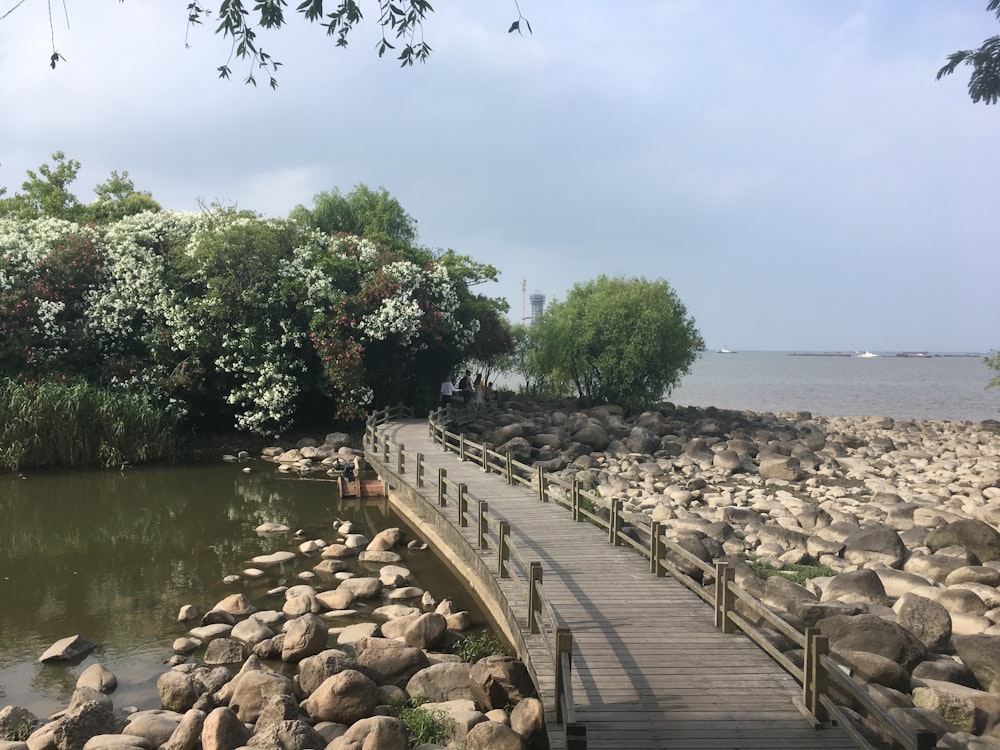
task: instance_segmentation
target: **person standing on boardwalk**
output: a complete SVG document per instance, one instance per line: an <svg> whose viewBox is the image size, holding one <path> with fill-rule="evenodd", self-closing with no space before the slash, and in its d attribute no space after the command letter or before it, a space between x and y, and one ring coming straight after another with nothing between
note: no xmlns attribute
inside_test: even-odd
<svg viewBox="0 0 1000 750"><path fill-rule="evenodd" d="M440 387L440 404L443 406L449 406L455 393L455 389L450 373L445 378Z"/></svg>
<svg viewBox="0 0 1000 750"><path fill-rule="evenodd" d="M476 404L482 404L484 401L484 391L485 385L481 373L477 373L473 382L474 400Z"/></svg>
<svg viewBox="0 0 1000 750"><path fill-rule="evenodd" d="M459 382L458 387L462 394L465 405L468 405L472 399L473 393L472 377L471 370L467 369L464 375Z"/></svg>

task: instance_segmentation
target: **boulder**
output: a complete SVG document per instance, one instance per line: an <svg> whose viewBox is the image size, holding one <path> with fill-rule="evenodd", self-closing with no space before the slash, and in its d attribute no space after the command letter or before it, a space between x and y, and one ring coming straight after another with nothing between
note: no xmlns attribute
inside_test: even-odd
<svg viewBox="0 0 1000 750"><path fill-rule="evenodd" d="M174 669L166 672L159 676L156 685L162 708L168 711L182 713L192 708L202 692L190 673Z"/></svg>
<svg viewBox="0 0 1000 750"><path fill-rule="evenodd" d="M900 568L906 558L907 550L899 536L894 530L885 525L864 526L851 533L844 541L843 557L848 562L855 565L864 566L874 563L879 563L891 568Z"/></svg>
<svg viewBox="0 0 1000 750"><path fill-rule="evenodd" d="M245 745L250 737L250 732L234 711L228 707L219 707L212 710L206 717L203 724L201 736L202 750L234 750Z"/></svg>
<svg viewBox="0 0 1000 750"><path fill-rule="evenodd" d="M95 663L86 668L80 675L76 683L76 687L89 687L103 693L113 693L117 687L118 682L117 677L100 663Z"/></svg>
<svg viewBox="0 0 1000 750"><path fill-rule="evenodd" d="M200 709L192 708L185 713L167 742L160 746L160 750L193 750L201 738L201 734L206 716L206 712Z"/></svg>
<svg viewBox="0 0 1000 750"><path fill-rule="evenodd" d="M953 641L956 652L966 666L971 670L982 687L991 692L1000 690L1000 636L978 635L954 636Z"/></svg>
<svg viewBox="0 0 1000 750"><path fill-rule="evenodd" d="M258 726L252 737L245 743L249 747L263 748L267 750L320 750L328 745L327 740L315 729L306 722L295 719L290 719L279 722L267 724L263 729Z"/></svg>
<svg viewBox="0 0 1000 750"><path fill-rule="evenodd" d="M514 705L525 697L537 697L535 687L524 663L507 656L495 655L485 657L474 664L470 670L469 676L473 686L472 696L479 704L487 709L502 708L508 705Z"/></svg>
<svg viewBox="0 0 1000 750"><path fill-rule="evenodd" d="M370 748L374 750L406 750L410 747L408 731L402 721L396 717L386 716L373 716L355 722L345 733L327 746L327 750L348 750Z"/></svg>
<svg viewBox="0 0 1000 750"><path fill-rule="evenodd" d="M528 746L526 740L508 725L490 721L485 721L475 725L466 736L464 750L527 750Z"/></svg>
<svg viewBox="0 0 1000 750"><path fill-rule="evenodd" d="M901 626L874 615L863 614L854 616L836 616L824 619L817 624L820 633L830 638L830 647L834 652L849 651L865 651L883 656L892 660L909 670L925 658L928 649L914 635Z"/></svg>
<svg viewBox="0 0 1000 750"><path fill-rule="evenodd" d="M898 599L893 608L897 616L897 622L912 633L916 637L932 652L940 652L946 648L952 636L952 622L950 614L939 602L908 592Z"/></svg>
<svg viewBox="0 0 1000 750"><path fill-rule="evenodd" d="M73 660L86 654L93 650L97 644L79 635L74 635L59 640L54 643L39 657L38 661L42 663Z"/></svg>
<svg viewBox="0 0 1000 750"><path fill-rule="evenodd" d="M284 662L296 663L309 656L315 655L326 649L329 638L329 632L326 624L322 619L311 614L305 614L288 622L284 632L284 638L282 646L281 657Z"/></svg>
<svg viewBox="0 0 1000 750"><path fill-rule="evenodd" d="M373 681L359 671L347 669L326 679L301 705L312 720L319 721L329 721L350 725L371 715L377 704L378 698L378 687Z"/></svg>
<svg viewBox="0 0 1000 750"><path fill-rule="evenodd" d="M81 750L89 739L96 735L113 733L115 729L115 719L112 711L105 703L93 701L80 704L62 714L52 721L35 730L25 741L29 750Z"/></svg>
<svg viewBox="0 0 1000 750"><path fill-rule="evenodd" d="M823 602L833 600L849 603L860 602L888 606L889 601L881 581L877 573L870 568L841 573L830 580L824 589L820 598Z"/></svg>
<svg viewBox="0 0 1000 750"><path fill-rule="evenodd" d="M981 563L1000 559L1000 532L985 522L975 519L958 519L931 531L927 536L925 542L926 546L935 552L943 548L958 546L968 550Z"/></svg>
<svg viewBox="0 0 1000 750"><path fill-rule="evenodd" d="M128 718L122 733L145 738L156 747L167 743L183 719L184 715L173 711L161 710L144 710L131 714Z"/></svg>
<svg viewBox="0 0 1000 750"><path fill-rule="evenodd" d="M412 676L431 665L427 656L423 650L398 641L381 638L367 637L356 641L354 646L357 660L357 669L368 675L379 684L391 684L401 687L405 686Z"/></svg>
<svg viewBox="0 0 1000 750"><path fill-rule="evenodd" d="M326 649L317 654L302 659L299 663L299 685L304 693L310 694L324 681L329 677L347 669L357 669L358 665L354 657L339 649Z"/></svg>
<svg viewBox="0 0 1000 750"><path fill-rule="evenodd" d="M444 662L431 665L414 674L405 685L405 692L412 697L421 696L429 702L440 702L467 698L472 692L472 683L470 677L470 665L462 662L451 663Z"/></svg>

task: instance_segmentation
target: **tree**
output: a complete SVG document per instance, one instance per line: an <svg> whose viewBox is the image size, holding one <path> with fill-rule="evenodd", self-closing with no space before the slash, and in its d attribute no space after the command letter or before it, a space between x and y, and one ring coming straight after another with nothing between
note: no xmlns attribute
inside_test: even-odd
<svg viewBox="0 0 1000 750"><path fill-rule="evenodd" d="M260 30L278 30L288 22L284 12L287 0L254 0L251 9L244 0L219 0L218 8L213 10L209 3L193 0L187 3L188 31L214 15L218 22L215 32L232 41L227 62L217 68L220 77L228 79L232 76L231 64L234 57L246 62L249 70L243 82L256 86L255 70L263 70L267 74L271 88L277 88L276 70L282 64L263 49L257 38ZM423 37L423 24L433 9L429 0L378 0L378 23L382 36L376 46L379 58L401 46L396 57L401 66L411 66L416 62L426 62L432 50ZM358 23L364 19L359 0L336 0L325 8L323 0L301 0L295 10L307 22L320 24L329 36L336 38L336 47L347 47L350 34ZM66 59L55 49L55 31L52 25L52 0L47 0L53 41L52 51L47 62L53 69ZM530 22L521 14L517 0L512 0L518 16L510 25L507 33L521 32L522 25L531 33ZM25 1L21 0L0 16L0 20L6 18Z"/></svg>
<svg viewBox="0 0 1000 750"><path fill-rule="evenodd" d="M137 191L127 171L120 174L113 170L108 179L94 188L98 199L86 208L92 219L100 223L105 223L119 220L124 217L147 211L158 211L162 209L147 191Z"/></svg>
<svg viewBox="0 0 1000 750"><path fill-rule="evenodd" d="M314 196L312 210L298 204L288 218L326 234L334 235L339 233L358 236L396 248L413 246L417 237L417 222L383 187L375 192L363 184L359 184L345 196L337 189L322 192Z"/></svg>
<svg viewBox="0 0 1000 750"><path fill-rule="evenodd" d="M63 152L58 151L52 154L52 165L44 164L40 166L37 173L31 170L26 171L28 178L22 184L22 192L7 198L0 199L0 216L22 219L29 219L44 216L75 221L84 218L85 208L68 188L76 179L81 166L79 161L67 158Z"/></svg>
<svg viewBox="0 0 1000 750"><path fill-rule="evenodd" d="M974 103L996 104L1000 98L1000 36L994 36L985 40L980 48L973 50L960 50L949 55L947 63L937 73L936 80L955 72L959 65L971 65L973 69L968 85L969 95ZM986 9L995 13L1000 21L1000 0L990 0Z"/></svg>
<svg viewBox="0 0 1000 750"><path fill-rule="evenodd" d="M602 275L595 280L574 286L564 302L553 302L529 330L531 345L528 354L528 368L536 381L549 383L551 389L565 393L575 390L579 397L598 403L616 403L632 414L659 400L677 385L704 347L704 343L685 307L665 280L610 278Z"/></svg>

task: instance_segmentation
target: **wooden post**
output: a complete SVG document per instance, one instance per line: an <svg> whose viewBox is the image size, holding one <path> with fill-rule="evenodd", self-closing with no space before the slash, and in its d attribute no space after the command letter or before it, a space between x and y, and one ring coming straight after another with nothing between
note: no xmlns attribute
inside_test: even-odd
<svg viewBox="0 0 1000 750"><path fill-rule="evenodd" d="M390 450L389 441L387 437L383 442L383 461L387 466L389 462L389 456Z"/></svg>
<svg viewBox="0 0 1000 750"><path fill-rule="evenodd" d="M416 476L415 480L417 488L422 488L424 485L424 475L425 469L424 458L424 454L418 453L416 456Z"/></svg>
<svg viewBox="0 0 1000 750"><path fill-rule="evenodd" d="M461 482L458 486L458 495L457 502L459 527L468 527L468 503L466 495L467 489L467 484Z"/></svg>
<svg viewBox="0 0 1000 750"><path fill-rule="evenodd" d="M405 472L404 463L405 465L404 448L405 447L402 443L398 445L397 460L397 473L402 474Z"/></svg>
<svg viewBox="0 0 1000 750"><path fill-rule="evenodd" d="M566 733L566 746L567 750L587 750L587 739L586 724L582 722L574 722L566 725L565 729Z"/></svg>
<svg viewBox="0 0 1000 750"><path fill-rule="evenodd" d="M820 699L827 691L827 676L826 671L822 664L822 659L829 651L828 637L820 635L817 628L805 628L806 647L804 659L803 701L807 709L819 722L825 722L829 719L827 712Z"/></svg>
<svg viewBox="0 0 1000 750"><path fill-rule="evenodd" d="M509 563L509 543L510 529L509 522L502 521L499 523L498 538L498 577L502 579L510 578Z"/></svg>
<svg viewBox="0 0 1000 750"><path fill-rule="evenodd" d="M715 594L715 627L725 633L730 634L735 632L736 628L728 614L735 608L735 596L731 589L735 576L735 570L724 562L717 562L716 567Z"/></svg>
<svg viewBox="0 0 1000 750"><path fill-rule="evenodd" d="M478 506L478 542L479 549L488 549L488 520L487 516L488 510L488 503L485 501L479 501Z"/></svg>
<svg viewBox="0 0 1000 750"><path fill-rule="evenodd" d="M558 627L556 630L555 659L554 669L555 675L556 720L558 724L565 724L565 719L563 708L565 689L565 682L571 678L572 648L572 635L569 628ZM567 662L570 666L570 672L564 673L562 667L564 653L567 657Z"/></svg>
<svg viewBox="0 0 1000 750"><path fill-rule="evenodd" d="M483 472L488 472L489 468L489 460L490 444L486 443L482 443L482 468Z"/></svg>
<svg viewBox="0 0 1000 750"><path fill-rule="evenodd" d="M514 485L515 483L513 471L513 458L511 453L507 451L506 456L506 477L508 485Z"/></svg>
<svg viewBox="0 0 1000 750"><path fill-rule="evenodd" d="M461 461L466 461L466 438L465 433L461 433L459 440L459 457Z"/></svg>
<svg viewBox="0 0 1000 750"><path fill-rule="evenodd" d="M447 470L443 468L438 468L437 498L439 507L444 507L446 504L446 484Z"/></svg>
<svg viewBox="0 0 1000 750"><path fill-rule="evenodd" d="M547 485L545 472L540 465L537 469L537 481L539 500L541 502L547 502Z"/></svg>
<svg viewBox="0 0 1000 750"><path fill-rule="evenodd" d="M651 521L651 527L649 545L649 553L650 573L659 576L658 572L660 567L659 559L661 554L660 525L660 521Z"/></svg>
<svg viewBox="0 0 1000 750"><path fill-rule="evenodd" d="M529 596L528 605L529 633L533 634L537 634L541 632L541 628L538 620L540 616L541 608L541 594L537 587L543 581L541 562L531 562L529 569Z"/></svg>
<svg viewBox="0 0 1000 750"><path fill-rule="evenodd" d="M611 515L609 521L609 541L615 546L621 546L621 542L619 534L621 526L621 515L622 501L619 499L613 499L611 506Z"/></svg>

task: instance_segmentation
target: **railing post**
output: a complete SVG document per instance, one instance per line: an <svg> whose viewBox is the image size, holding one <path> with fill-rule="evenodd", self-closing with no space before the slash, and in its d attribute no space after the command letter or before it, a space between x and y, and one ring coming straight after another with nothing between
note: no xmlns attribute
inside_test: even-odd
<svg viewBox="0 0 1000 750"><path fill-rule="evenodd" d="M498 576L502 579L510 578L510 573L508 565L509 561L510 527L508 522L502 520L499 524L498 537Z"/></svg>
<svg viewBox="0 0 1000 750"><path fill-rule="evenodd" d="M402 474L406 472L404 466L405 462L404 451L405 446L402 444L398 444L397 461L397 474Z"/></svg>
<svg viewBox="0 0 1000 750"><path fill-rule="evenodd" d="M715 627L728 634L734 633L736 628L729 616L735 605L735 596L732 591L732 587L735 577L735 570L725 562L716 562L715 597Z"/></svg>
<svg viewBox="0 0 1000 750"><path fill-rule="evenodd" d="M556 631L555 654L555 662L554 666L555 680L556 720L558 724L565 724L565 718L563 707L565 688L565 680L570 679L571 671L564 674L562 667L562 658L565 654L571 670L572 658L572 635L569 628L558 627Z"/></svg>
<svg viewBox="0 0 1000 750"><path fill-rule="evenodd" d="M461 461L466 461L466 438L465 433L461 433L459 440L459 457Z"/></svg>
<svg viewBox="0 0 1000 750"><path fill-rule="evenodd" d="M437 498L439 507L444 507L446 504L446 484L447 470L443 468L438 468Z"/></svg>
<svg viewBox="0 0 1000 750"><path fill-rule="evenodd" d="M425 473L424 456L421 452L416 455L415 480L417 488L422 488L424 485L424 471Z"/></svg>
<svg viewBox="0 0 1000 750"><path fill-rule="evenodd" d="M461 482L458 486L458 493L457 502L459 527L468 527L468 519L467 515L468 511L468 503L466 495L467 491L467 484Z"/></svg>
<svg viewBox="0 0 1000 750"><path fill-rule="evenodd" d="M529 633L534 634L540 633L541 629L538 621L541 609L541 596L538 586L543 580L541 562L531 562L529 569L529 585L528 616Z"/></svg>
<svg viewBox="0 0 1000 750"><path fill-rule="evenodd" d="M488 520L487 516L488 510L488 503L485 501L479 501L478 506L478 543L479 549L488 549Z"/></svg>
<svg viewBox="0 0 1000 750"><path fill-rule="evenodd" d="M490 450L490 444L486 443L482 443L482 468L483 472L488 472L489 468L489 462L488 458Z"/></svg>
<svg viewBox="0 0 1000 750"><path fill-rule="evenodd" d="M538 466L536 471L537 475L537 481L539 500L541 502L547 502L547 484L545 472L541 466Z"/></svg>
<svg viewBox="0 0 1000 750"><path fill-rule="evenodd" d="M515 483L513 471L513 457L511 453L507 451L506 455L506 477L508 485L514 485Z"/></svg>
<svg viewBox="0 0 1000 750"><path fill-rule="evenodd" d="M650 572L657 577L662 577L664 574L661 558L663 554L663 548L661 536L661 525L659 521L651 521L649 557L650 565Z"/></svg>
<svg viewBox="0 0 1000 750"><path fill-rule="evenodd" d="M609 541L615 546L621 546L621 542L619 534L621 526L621 515L622 501L619 499L613 499L611 506L611 513L609 527Z"/></svg>
<svg viewBox="0 0 1000 750"><path fill-rule="evenodd" d="M389 463L389 457L390 451L389 440L386 438L383 442L383 461L386 465Z"/></svg>
<svg viewBox="0 0 1000 750"><path fill-rule="evenodd" d="M827 712L820 699L827 691L827 676L826 671L822 664L822 657L829 652L829 644L828 637L820 635L817 628L806 628L805 633L806 642L805 647L803 678L803 701L808 711L820 722L826 722L828 718Z"/></svg>
<svg viewBox="0 0 1000 750"><path fill-rule="evenodd" d="M575 521L580 521L580 491L581 483L575 476L572 483L571 500L572 519Z"/></svg>

